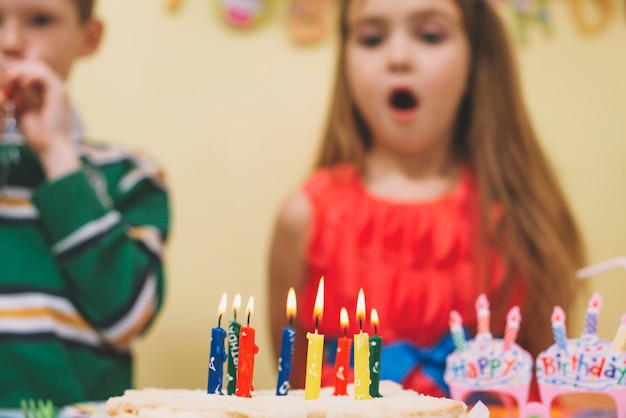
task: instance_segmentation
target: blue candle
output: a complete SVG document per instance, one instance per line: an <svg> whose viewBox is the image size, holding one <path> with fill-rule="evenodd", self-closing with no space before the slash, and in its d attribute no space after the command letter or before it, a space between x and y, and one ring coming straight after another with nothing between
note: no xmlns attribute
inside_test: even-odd
<svg viewBox="0 0 626 418"><path fill-rule="evenodd" d="M276 396L282 396L287 395L290 385L290 376L292 368L292 361L294 350L296 331L292 326L294 318L296 314L296 298L294 288L289 289L287 301L287 315L289 319L289 326L283 328L283 335L281 347L281 354L278 363L278 377L276 391Z"/></svg>
<svg viewBox="0 0 626 418"><path fill-rule="evenodd" d="M554 338L557 345L560 350L567 352L567 338L565 328L565 314L563 310L560 306L555 306L551 318L552 326Z"/></svg>
<svg viewBox="0 0 626 418"><path fill-rule="evenodd" d="M226 308L226 293L224 293L221 300L218 310L218 326L212 329L212 334L210 352L208 383L207 393L223 395L222 389L223 383L223 364L227 359L225 345L226 331L221 326L221 319Z"/></svg>

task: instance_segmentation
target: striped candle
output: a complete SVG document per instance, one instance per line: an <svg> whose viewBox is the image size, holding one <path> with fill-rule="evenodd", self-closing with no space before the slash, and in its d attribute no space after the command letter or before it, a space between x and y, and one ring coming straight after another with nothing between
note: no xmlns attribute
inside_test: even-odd
<svg viewBox="0 0 626 418"><path fill-rule="evenodd" d="M521 315L519 306L513 306L507 314L505 331L504 338L504 345L503 347L505 351L509 351L515 341L516 341L520 325Z"/></svg>
<svg viewBox="0 0 626 418"><path fill-rule="evenodd" d="M478 325L477 330L477 334L485 336L491 336L490 329L490 316L489 303L485 294L480 294L477 299L475 307L476 307Z"/></svg>
<svg viewBox="0 0 626 418"><path fill-rule="evenodd" d="M586 314L585 327L584 334L597 334L597 323L599 314L599 310L602 306L602 299L599 293L595 292L589 302Z"/></svg>
<svg viewBox="0 0 626 418"><path fill-rule="evenodd" d="M451 335L455 346L457 351L464 352L466 348L466 341L462 324L462 318L458 311L453 310L450 313L449 323Z"/></svg>
<svg viewBox="0 0 626 418"><path fill-rule="evenodd" d="M620 325L616 334L612 342L611 351L614 353L621 353L624 349L626 341L626 312L621 318Z"/></svg>
<svg viewBox="0 0 626 418"><path fill-rule="evenodd" d="M565 314L562 308L558 306L555 306L551 318L552 326L554 338L557 345L563 351L567 352L567 341L565 327Z"/></svg>

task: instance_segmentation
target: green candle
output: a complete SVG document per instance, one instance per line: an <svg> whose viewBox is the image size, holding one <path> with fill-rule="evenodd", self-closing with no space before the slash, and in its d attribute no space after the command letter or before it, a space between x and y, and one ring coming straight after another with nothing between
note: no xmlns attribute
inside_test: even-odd
<svg viewBox="0 0 626 418"><path fill-rule="evenodd" d="M228 381L227 390L228 395L234 395L236 391L236 382L239 351L239 338L241 325L237 321L237 313L241 305L241 297L238 293L233 300L233 311L234 317L233 321L229 322L228 333L228 345L229 351L228 360L227 377Z"/></svg>
<svg viewBox="0 0 626 418"><path fill-rule="evenodd" d="M369 338L369 350L370 348L369 357L370 380L369 393L371 397L382 397L379 391L381 357L382 341L382 337L378 336L378 325L379 321L377 311L376 309L372 309L371 313L370 320L374 328L374 336Z"/></svg>

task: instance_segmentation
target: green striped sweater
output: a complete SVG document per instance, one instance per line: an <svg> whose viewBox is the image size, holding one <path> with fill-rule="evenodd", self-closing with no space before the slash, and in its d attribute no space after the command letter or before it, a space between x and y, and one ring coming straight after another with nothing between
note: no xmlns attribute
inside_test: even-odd
<svg viewBox="0 0 626 418"><path fill-rule="evenodd" d="M34 154L24 146L0 147L0 407L16 407L23 398L51 399L57 406L87 400L102 400L121 393L133 383L130 344L151 323L161 304L164 287L162 250L169 226L169 205L160 170L150 159L115 148L80 143L79 148L83 164L81 169L53 182L46 182L41 168Z"/></svg>

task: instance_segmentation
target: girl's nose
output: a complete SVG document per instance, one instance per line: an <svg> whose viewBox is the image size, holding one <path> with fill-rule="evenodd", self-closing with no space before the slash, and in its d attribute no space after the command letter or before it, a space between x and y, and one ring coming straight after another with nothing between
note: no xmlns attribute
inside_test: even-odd
<svg viewBox="0 0 626 418"><path fill-rule="evenodd" d="M22 29L19 23L9 19L7 19L0 25L0 49L5 58L18 58L23 54L24 42L24 38Z"/></svg>
<svg viewBox="0 0 626 418"><path fill-rule="evenodd" d="M391 37L388 44L388 66L390 71L395 72L406 72L411 70L413 66L412 56L410 46L410 42L406 35L397 31Z"/></svg>

